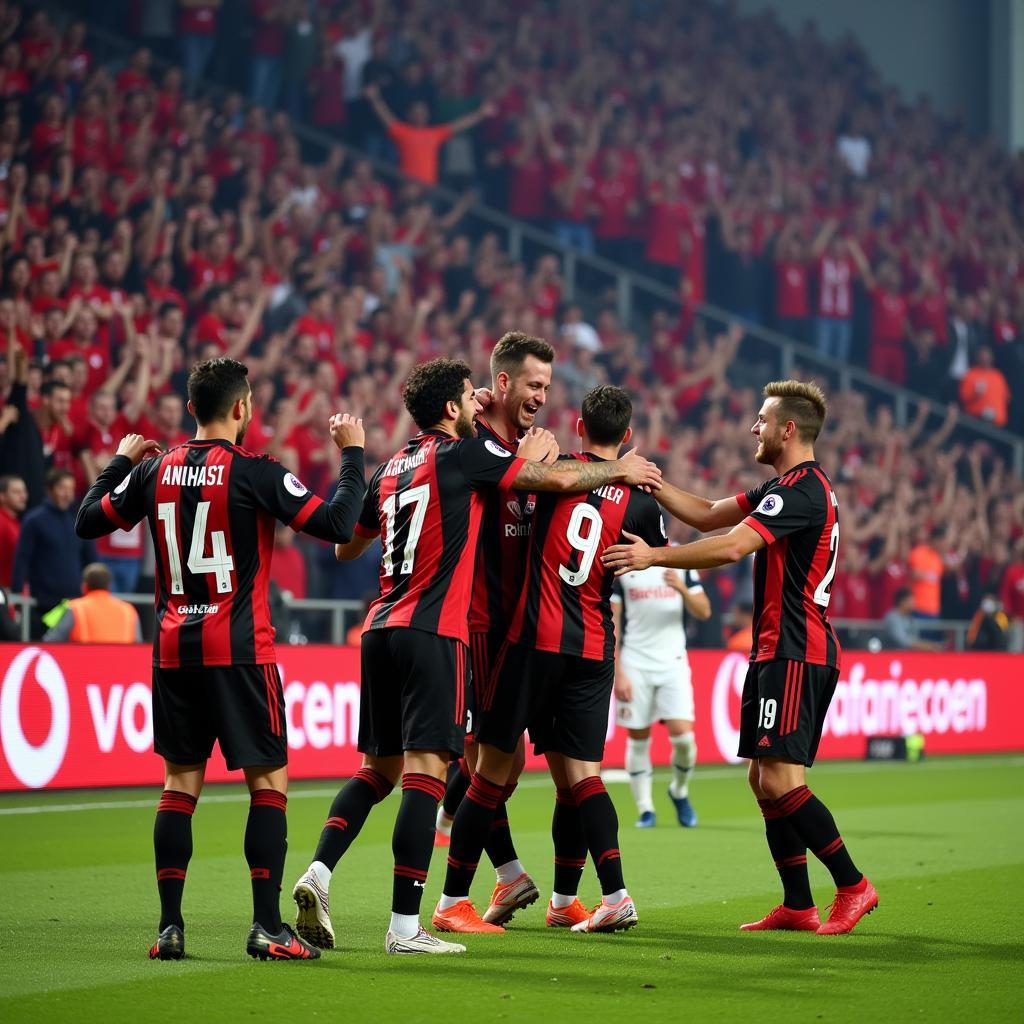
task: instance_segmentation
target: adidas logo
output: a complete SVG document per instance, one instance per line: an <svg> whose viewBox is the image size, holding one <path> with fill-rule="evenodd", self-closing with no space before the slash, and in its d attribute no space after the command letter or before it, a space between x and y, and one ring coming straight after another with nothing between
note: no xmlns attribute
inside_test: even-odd
<svg viewBox="0 0 1024 1024"><path fill-rule="evenodd" d="M769 737L765 734L757 744L759 748L767 747L771 746L771 741Z"/></svg>

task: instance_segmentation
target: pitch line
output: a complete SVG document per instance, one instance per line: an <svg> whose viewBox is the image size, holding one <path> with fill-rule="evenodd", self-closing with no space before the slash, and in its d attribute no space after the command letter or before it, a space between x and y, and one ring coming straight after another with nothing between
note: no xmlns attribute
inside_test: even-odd
<svg viewBox="0 0 1024 1024"><path fill-rule="evenodd" d="M38 804L0 808L0 816L79 812L98 810L142 809L155 807L155 798L148 798L56 804ZM1016 767L1024 765L1024 756L986 757L965 757L951 756L925 762L926 771L961 770L976 767ZM818 766L819 770L841 774L858 774L876 771L884 762L823 762ZM741 765L703 769L698 765L695 775L695 781L739 778L744 769ZM240 787L241 791L236 793L214 793L201 796L202 804L248 803L249 793ZM321 799L336 796L339 787L329 788L296 789L288 793L289 800L306 799ZM520 780L519 788L527 789L551 787L551 779L537 773L536 777L530 776ZM604 781L614 784L628 782L628 774L622 769L610 769L602 773Z"/></svg>

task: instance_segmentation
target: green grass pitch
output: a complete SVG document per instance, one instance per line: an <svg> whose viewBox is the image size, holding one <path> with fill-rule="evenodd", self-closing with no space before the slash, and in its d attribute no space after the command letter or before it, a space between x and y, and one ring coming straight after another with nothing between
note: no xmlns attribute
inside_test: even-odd
<svg viewBox="0 0 1024 1024"><path fill-rule="evenodd" d="M811 1021L1024 1021L1021 987L1024 856L1024 757L933 759L917 765L822 764L811 772L810 784L833 808L849 847L880 891L880 907L848 937L737 932L737 923L757 917L777 902L777 881L763 839L761 822L738 767L698 769L691 792L702 822L691 832L676 826L659 776L659 828L637 832L627 786L610 786L619 811L624 870L642 921L633 932L608 936L577 935L544 928L543 907L551 885L550 786L538 776L525 778L509 810L520 854L542 891L542 900L516 917L505 936L469 936L464 957L400 959L382 953L390 890L390 835L398 798L382 803L333 878L332 901L339 948L316 963L258 963L243 955L249 910L248 875L240 849L247 806L240 786L209 787L194 817L195 848L184 902L188 959L178 963L146 960L157 919L151 836L156 790L14 795L0 797L0 1021L439 1021L634 1020ZM290 849L283 896L290 916L290 886L307 864L334 789L325 782L294 785L289 804ZM423 905L428 918L442 883L445 851L436 851ZM825 911L833 890L816 862L810 867L819 907ZM482 864L473 894L478 906L486 905L494 875ZM581 895L596 900L596 879L588 868Z"/></svg>

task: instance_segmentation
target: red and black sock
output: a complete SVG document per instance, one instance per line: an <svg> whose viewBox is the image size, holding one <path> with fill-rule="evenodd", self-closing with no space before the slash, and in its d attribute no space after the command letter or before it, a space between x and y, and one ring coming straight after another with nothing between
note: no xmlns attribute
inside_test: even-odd
<svg viewBox="0 0 1024 1024"><path fill-rule="evenodd" d="M446 877L443 892L448 897L468 897L469 892L482 851L487 840L496 809L503 799L504 787L491 782L475 772L464 799L457 812L453 823Z"/></svg>
<svg viewBox="0 0 1024 1024"><path fill-rule="evenodd" d="M572 789L558 788L556 792L556 800L552 821L552 835L554 851L554 878L553 891L561 895L570 896L577 894L588 850L579 811L572 794Z"/></svg>
<svg viewBox="0 0 1024 1024"><path fill-rule="evenodd" d="M172 924L183 929L184 925L181 910L181 904L187 869L193 850L191 821L198 799L184 792L164 790L159 801L154 828L154 844L157 884L161 906L160 931Z"/></svg>
<svg viewBox="0 0 1024 1024"><path fill-rule="evenodd" d="M395 824L392 841L394 868L392 912L403 915L418 915L432 853L437 805L444 795L445 787L442 781L426 774L407 772L402 777L402 798Z"/></svg>
<svg viewBox="0 0 1024 1024"><path fill-rule="evenodd" d="M837 887L856 886L864 877L854 864L841 837L831 812L806 786L799 786L773 802L775 806L786 821L790 823L803 842L828 869Z"/></svg>
<svg viewBox="0 0 1024 1024"><path fill-rule="evenodd" d="M625 888L618 845L618 821L614 806L600 777L594 776L585 779L573 786L572 793L578 807L584 835L599 878L603 894L607 895Z"/></svg>
<svg viewBox="0 0 1024 1024"><path fill-rule="evenodd" d="M253 904L253 919L271 934L280 933L282 926L279 904L279 896L287 847L286 795L270 789L259 789L252 792L244 843L245 856L250 869Z"/></svg>
<svg viewBox="0 0 1024 1024"><path fill-rule="evenodd" d="M784 889L784 905L790 909L799 910L809 909L813 904L807 869L806 846L791 824L782 815L771 800L766 799L757 801L764 817L767 842Z"/></svg>
<svg viewBox="0 0 1024 1024"><path fill-rule="evenodd" d="M393 790L393 785L385 776L373 769L363 767L339 792L332 804L313 859L321 862L333 871L337 863L358 835L374 805L384 799Z"/></svg>
<svg viewBox="0 0 1024 1024"><path fill-rule="evenodd" d="M494 816L485 846L485 850L492 864L496 867L517 859L517 854L510 831L507 808L507 804L516 789L516 783L505 785L503 792L503 799L496 808Z"/></svg>
<svg viewBox="0 0 1024 1024"><path fill-rule="evenodd" d="M461 758L449 768L448 781L443 801L444 810L449 818L453 818L465 796L471 781L471 777L463 757Z"/></svg>

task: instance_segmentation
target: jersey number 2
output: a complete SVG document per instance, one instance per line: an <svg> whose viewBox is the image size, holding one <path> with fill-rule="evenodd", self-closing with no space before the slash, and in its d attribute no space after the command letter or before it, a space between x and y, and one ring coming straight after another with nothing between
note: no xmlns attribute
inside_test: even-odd
<svg viewBox="0 0 1024 1024"><path fill-rule="evenodd" d="M566 565L560 565L558 570L560 578L569 585L576 587L582 586L588 579L596 556L603 528L603 520L598 510L590 504L582 503L574 507L567 529L567 539L572 547L580 553L578 569L572 570ZM585 521L589 523L586 536L580 531Z"/></svg>
<svg viewBox="0 0 1024 1024"><path fill-rule="evenodd" d="M401 575L409 575L413 571L415 551L423 528L430 496L430 486L425 484L389 496L382 505L386 520L385 527L385 549L383 555L383 575L389 577L394 574L395 521L397 511L409 505L413 505L402 561L398 570Z"/></svg>
<svg viewBox="0 0 1024 1024"><path fill-rule="evenodd" d="M190 572L197 575L211 573L215 574L217 594L231 593L232 587L231 573L234 568L233 558L227 551L225 531L215 530L209 534L211 555L205 555L208 516L211 502L201 501L197 503L187 566ZM172 594L179 595L184 593L181 559L176 532L176 507L174 502L158 503L157 514L164 527Z"/></svg>
<svg viewBox="0 0 1024 1024"><path fill-rule="evenodd" d="M824 608L828 607L831 597L831 586L836 571L839 545L839 524L837 520L833 525L830 536L829 549L829 564L820 582L816 588L813 597L814 602Z"/></svg>

